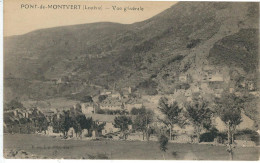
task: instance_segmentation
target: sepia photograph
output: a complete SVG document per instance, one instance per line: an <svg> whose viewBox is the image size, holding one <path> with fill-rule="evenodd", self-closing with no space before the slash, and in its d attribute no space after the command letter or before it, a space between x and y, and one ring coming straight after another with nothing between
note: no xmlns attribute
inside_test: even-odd
<svg viewBox="0 0 260 163"><path fill-rule="evenodd" d="M217 160L258 161L260 157L259 52L259 2L254 2L152 1L110 1L58 0L5 0L3 8L3 135L3 155L5 159L35 159L116 160Z"/></svg>

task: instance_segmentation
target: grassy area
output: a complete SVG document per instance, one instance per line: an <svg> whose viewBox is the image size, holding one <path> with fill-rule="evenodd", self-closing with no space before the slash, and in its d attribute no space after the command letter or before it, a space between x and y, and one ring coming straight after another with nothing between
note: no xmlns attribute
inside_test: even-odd
<svg viewBox="0 0 260 163"><path fill-rule="evenodd" d="M98 141L76 140L62 140L59 138L53 138L45 136L35 135L18 134L14 135L6 134L4 136L4 149L9 149L24 150L31 153L36 155L45 156L49 158L70 158L74 159L87 158L94 159L99 157L103 158L114 159L136 159L163 160L162 152L159 150L159 146L158 142L150 142L128 141L122 141L106 140ZM165 155L165 159L176 159L180 160L185 159L214 160L228 160L229 156L224 146L214 146L202 144L177 144L170 143L168 146L168 150ZM259 160L259 148L247 147L236 147L234 151L234 160Z"/></svg>

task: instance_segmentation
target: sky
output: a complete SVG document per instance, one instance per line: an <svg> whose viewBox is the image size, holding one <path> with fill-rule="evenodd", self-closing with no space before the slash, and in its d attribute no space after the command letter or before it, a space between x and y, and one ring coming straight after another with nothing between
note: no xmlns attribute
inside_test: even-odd
<svg viewBox="0 0 260 163"><path fill-rule="evenodd" d="M65 0L9 0L4 2L4 36L20 35L39 29L78 24L83 24L97 22L115 22L125 24L129 24L145 20L154 16L170 7L177 3L172 1L161 2L155 1L151 2L147 1L139 2L128 1L128 2L117 1L111 2L112 1L100 2L87 1ZM101 10L83 10L83 6L92 7L94 6L103 8ZM135 7L141 9L142 6L143 11L124 10L125 7ZM74 9L66 9L67 6L63 6L64 8L56 9L57 5L76 5L72 7ZM115 11L112 6L117 6ZM53 5L50 7L47 5Z"/></svg>

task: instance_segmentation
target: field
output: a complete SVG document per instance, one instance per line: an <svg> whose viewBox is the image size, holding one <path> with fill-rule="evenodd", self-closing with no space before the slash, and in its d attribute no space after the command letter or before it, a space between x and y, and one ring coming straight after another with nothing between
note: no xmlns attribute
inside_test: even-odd
<svg viewBox="0 0 260 163"><path fill-rule="evenodd" d="M103 140L101 141L79 140L63 140L59 138L55 138L44 136L37 135L17 134L14 135L6 134L4 136L4 149L7 150L15 149L16 150L23 150L27 152L37 155L55 159L67 158L69 159L94 158L98 155L107 156L108 159L137 159L141 160L145 159L154 160L163 160L163 153L160 151L158 142L154 142L126 141ZM165 154L165 159L175 159L180 160L184 159L211 160L228 160L229 156L226 150L226 146L216 146L201 144L177 144L169 143L167 152ZM234 160L259 160L259 148L257 147L254 148L250 147L236 147L234 151Z"/></svg>

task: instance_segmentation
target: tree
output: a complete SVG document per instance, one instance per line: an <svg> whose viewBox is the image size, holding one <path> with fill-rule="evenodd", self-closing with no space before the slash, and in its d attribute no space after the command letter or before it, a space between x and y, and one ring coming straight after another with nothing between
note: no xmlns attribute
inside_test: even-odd
<svg viewBox="0 0 260 163"><path fill-rule="evenodd" d="M88 131L89 133L92 126L93 126L93 122L92 118L86 118L86 116L82 114L81 114L77 116L76 119L79 124L81 129L87 129Z"/></svg>
<svg viewBox="0 0 260 163"><path fill-rule="evenodd" d="M93 123L92 127L92 131L93 130L97 131L98 135L101 131L102 133L102 130L105 128L103 127L107 124L104 122L100 124L96 123Z"/></svg>
<svg viewBox="0 0 260 163"><path fill-rule="evenodd" d="M73 127L76 134L76 137L80 136L82 132L82 129L78 121L77 120L73 120L71 126L72 127Z"/></svg>
<svg viewBox="0 0 260 163"><path fill-rule="evenodd" d="M10 102L6 104L6 109L11 110L17 109L17 108L21 109L24 108L23 104L20 102L18 98L16 98L10 101Z"/></svg>
<svg viewBox="0 0 260 163"><path fill-rule="evenodd" d="M158 119L161 121L167 126L170 128L170 140L172 140L172 129L174 126L175 125L179 125L181 128L184 124L184 121L181 116L182 110L178 105L177 102L173 102L172 104L168 104L168 99L164 97L162 97L161 99L160 97L158 109L165 115L165 119Z"/></svg>
<svg viewBox="0 0 260 163"><path fill-rule="evenodd" d="M114 122L114 127L119 128L120 128L120 130L123 135L124 139L128 138L127 137L127 135L128 125L132 124L132 122L131 118L124 115L122 116L115 117Z"/></svg>
<svg viewBox="0 0 260 163"><path fill-rule="evenodd" d="M216 99L217 111L217 112L221 119L226 125L227 126L228 142L229 147L228 151L230 154L230 159L233 159L233 151L231 145L232 144L234 143L234 134L236 130L236 127L242 122L241 111L243 109L243 105L244 101L240 98L234 95L235 94L223 93L221 97Z"/></svg>
<svg viewBox="0 0 260 163"><path fill-rule="evenodd" d="M151 130L149 126L153 120L153 113L152 111L145 108L144 107L144 111L139 114L134 121L134 125L135 129L142 132L143 134L143 141L145 136L145 134L148 142L149 140Z"/></svg>
<svg viewBox="0 0 260 163"><path fill-rule="evenodd" d="M167 149L168 139L165 135L161 135L159 139L160 147L160 149L163 153L163 157L165 161L165 158L164 153L165 153Z"/></svg>
<svg viewBox="0 0 260 163"><path fill-rule="evenodd" d="M89 102L93 102L93 100L91 96L83 96L81 100L81 102L85 102L85 103Z"/></svg>
<svg viewBox="0 0 260 163"><path fill-rule="evenodd" d="M39 130L40 132L45 131L48 129L48 124L49 126L47 119L43 116L39 116L38 118L37 116L38 127L39 125Z"/></svg>
<svg viewBox="0 0 260 163"><path fill-rule="evenodd" d="M200 142L200 138L201 132L203 128L208 129L206 130L210 129L211 125L211 119L212 111L209 109L208 104L208 103L200 99L201 100L198 100L193 103L189 103L186 107L186 111L185 116L192 124L194 126L197 137L197 141L198 143Z"/></svg>
<svg viewBox="0 0 260 163"><path fill-rule="evenodd" d="M133 116L134 115L144 114L146 111L145 107L137 108L133 107L130 112Z"/></svg>
<svg viewBox="0 0 260 163"><path fill-rule="evenodd" d="M70 111L63 111L63 116L61 116L60 123L60 129L63 133L63 134L66 139L68 135L68 131L69 129L72 125L72 120L70 116Z"/></svg>

